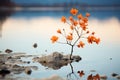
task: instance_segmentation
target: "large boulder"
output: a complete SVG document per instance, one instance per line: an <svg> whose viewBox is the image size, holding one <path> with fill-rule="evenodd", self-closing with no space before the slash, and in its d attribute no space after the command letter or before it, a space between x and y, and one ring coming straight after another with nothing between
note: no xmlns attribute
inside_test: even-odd
<svg viewBox="0 0 120 80"><path fill-rule="evenodd" d="M72 56L72 59L70 59L70 55L64 55L58 52L53 52L53 53L45 56L39 57L37 57L33 58L33 61L39 62L41 64L46 67L54 69L60 69L62 67L67 65L72 62L79 62L81 59L81 57L77 55Z"/></svg>

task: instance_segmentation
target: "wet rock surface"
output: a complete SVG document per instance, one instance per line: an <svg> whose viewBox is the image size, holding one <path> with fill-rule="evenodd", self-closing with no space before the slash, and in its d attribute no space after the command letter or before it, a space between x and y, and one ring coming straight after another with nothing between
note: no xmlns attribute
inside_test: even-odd
<svg viewBox="0 0 120 80"><path fill-rule="evenodd" d="M49 68L56 69L54 70L58 69L62 68L60 67L66 66L70 63L75 62L79 62L81 59L81 57L77 55L72 56L72 59L70 59L70 55L64 55L58 52L53 52L52 54L40 57L35 57L34 56L33 61L38 62L44 66Z"/></svg>
<svg viewBox="0 0 120 80"><path fill-rule="evenodd" d="M105 80L107 80L108 77L106 75L102 75L101 74L100 79Z"/></svg>
<svg viewBox="0 0 120 80"><path fill-rule="evenodd" d="M10 54L6 53L0 53L0 78L6 77L8 75L20 74L24 72L25 73L30 75L32 72L32 70L36 70L39 68L36 66L24 66L24 64L30 64L31 61L26 61L22 60L22 58L26 58L26 59L30 57L34 57L36 55L27 55L24 53L8 53ZM21 65L22 63L22 67Z"/></svg>

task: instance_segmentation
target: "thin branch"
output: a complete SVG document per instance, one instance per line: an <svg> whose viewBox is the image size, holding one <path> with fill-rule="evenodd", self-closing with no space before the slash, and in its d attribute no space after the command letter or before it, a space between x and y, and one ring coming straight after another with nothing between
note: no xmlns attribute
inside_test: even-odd
<svg viewBox="0 0 120 80"><path fill-rule="evenodd" d="M76 44L81 37L79 36L73 44L74 46Z"/></svg>
<svg viewBox="0 0 120 80"><path fill-rule="evenodd" d="M79 38L79 33L77 29L75 27L75 30Z"/></svg>
<svg viewBox="0 0 120 80"><path fill-rule="evenodd" d="M66 38L66 34L65 29L63 29L64 35L62 36L64 36L67 43L68 45L68 40Z"/></svg>
<svg viewBox="0 0 120 80"><path fill-rule="evenodd" d="M81 30L81 34L80 32L81 35L76 39L76 41L72 44L75 45L81 37L82 36L83 30Z"/></svg>
<svg viewBox="0 0 120 80"><path fill-rule="evenodd" d="M71 63L70 62L70 66L71 68L73 74L74 72L73 67Z"/></svg>
<svg viewBox="0 0 120 80"><path fill-rule="evenodd" d="M70 23L66 21L67 24L71 25L73 24L70 24Z"/></svg>

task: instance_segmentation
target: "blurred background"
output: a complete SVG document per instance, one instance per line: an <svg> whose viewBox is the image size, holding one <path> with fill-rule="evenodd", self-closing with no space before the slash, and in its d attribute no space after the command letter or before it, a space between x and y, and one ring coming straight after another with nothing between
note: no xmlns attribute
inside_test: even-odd
<svg viewBox="0 0 120 80"><path fill-rule="evenodd" d="M14 51L12 52L24 52L28 54L35 54L39 55L44 54L49 54L55 51L62 52L66 54L70 53L70 49L68 46L59 44L52 44L50 40L50 37L57 34L56 31L58 28L62 28L63 26L67 26L66 24L62 24L60 21L61 16L64 16L69 17L70 15L69 10L74 7L78 9L80 14L81 12L84 16L86 12L89 12L91 15L89 19L89 25L88 25L91 31L95 31L97 36L101 38L101 43L98 45L94 44L92 45L86 44L85 48L81 49L75 49L74 54L80 55L82 57L82 61L78 63L73 63L74 68L77 73L77 69L82 69L88 72L89 73L88 71L95 69L98 73L103 74L110 75L110 73L115 72L119 73L120 74L119 68L120 62L119 63L120 53L120 0L0 0L0 51L3 52L7 49L10 49ZM43 77L49 76L56 73L57 74L63 77L65 77L65 73L66 74L70 72L69 67L62 67L57 73L54 71L48 71L52 73L50 74L45 74L48 73L43 67L40 71L34 72L31 76L31 77L40 78L44 76L42 75L35 75L38 74L43 74L44 72L45 76ZM35 43L39 44L37 45L39 46L35 49L31 46ZM108 80L117 80L110 77L108 77ZM25 74L20 75L24 77ZM38 64L37 64L39 66L43 66Z"/></svg>

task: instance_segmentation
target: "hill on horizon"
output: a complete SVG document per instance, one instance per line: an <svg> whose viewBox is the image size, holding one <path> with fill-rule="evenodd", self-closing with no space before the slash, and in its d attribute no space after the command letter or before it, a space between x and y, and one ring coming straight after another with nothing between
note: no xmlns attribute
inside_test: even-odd
<svg viewBox="0 0 120 80"><path fill-rule="evenodd" d="M120 0L28 0L30 1L26 0L10 0L16 3L17 4L46 4L44 5L51 4L61 3L59 4L64 3L69 3L67 4L71 3L75 4L73 3L79 3L80 4L84 3L90 5L88 4L93 5L91 4L96 5L120 5Z"/></svg>

